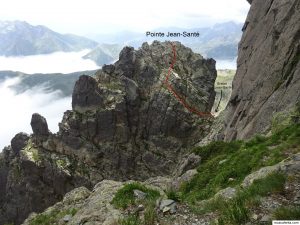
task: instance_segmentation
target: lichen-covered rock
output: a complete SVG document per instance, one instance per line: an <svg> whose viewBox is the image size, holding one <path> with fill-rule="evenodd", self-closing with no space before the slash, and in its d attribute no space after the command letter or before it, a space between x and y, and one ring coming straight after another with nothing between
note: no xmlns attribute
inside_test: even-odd
<svg viewBox="0 0 300 225"><path fill-rule="evenodd" d="M255 134L265 132L269 129L273 113L281 111L285 111L295 106L300 98L300 37L299 39L300 28L299 24L300 18L300 0L268 0L262 1L258 0L250 1L251 5L243 30L244 32L239 47L237 65L237 72L234 78L232 95L226 110L227 114L225 121L225 127L224 136L225 140L241 139L245 139L249 138Z"/></svg>

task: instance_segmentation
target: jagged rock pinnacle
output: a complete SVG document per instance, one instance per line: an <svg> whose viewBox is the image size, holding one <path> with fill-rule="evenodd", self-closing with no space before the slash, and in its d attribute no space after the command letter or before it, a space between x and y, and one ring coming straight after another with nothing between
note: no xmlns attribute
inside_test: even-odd
<svg viewBox="0 0 300 225"><path fill-rule="evenodd" d="M31 123L30 123L34 134L38 136L45 136L49 135L48 125L46 119L44 117L37 113L34 113L32 116Z"/></svg>

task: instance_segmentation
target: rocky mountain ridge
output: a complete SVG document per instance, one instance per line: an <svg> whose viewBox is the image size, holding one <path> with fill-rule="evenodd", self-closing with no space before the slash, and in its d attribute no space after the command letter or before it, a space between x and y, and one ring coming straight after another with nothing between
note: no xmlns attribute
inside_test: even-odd
<svg viewBox="0 0 300 225"><path fill-rule="evenodd" d="M39 212L61 199L65 193L77 187L83 186L90 188L98 182L104 179L125 180L132 179L141 180L160 175L171 174L188 148L205 136L210 124L209 118L202 118L186 109L166 87L164 83L173 57L172 46L170 42L154 42L151 46L145 43L138 51L130 47L125 47L120 54L119 60L113 65L104 66L96 75L96 79L89 76L81 76L75 85L72 98L72 110L65 112L58 134L52 134L48 129L46 119L38 114L33 114L31 123L33 132L31 136L21 133L14 138L10 147L5 148L1 154L0 172L1 178L0 186L1 192L0 223L12 222L19 225L32 211ZM216 78L215 61L211 59L207 60L175 41L176 51L176 62L169 78L169 82L179 95L185 96L185 101L202 111L209 112L214 102L214 83Z"/></svg>

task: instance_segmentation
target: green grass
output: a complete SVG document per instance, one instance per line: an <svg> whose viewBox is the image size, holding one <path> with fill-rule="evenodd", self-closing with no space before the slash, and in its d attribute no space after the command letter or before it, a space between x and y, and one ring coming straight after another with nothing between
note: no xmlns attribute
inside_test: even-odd
<svg viewBox="0 0 300 225"><path fill-rule="evenodd" d="M213 142L206 146L194 149L194 152L202 157L202 162L198 169L198 174L188 183L184 184L181 188L183 201L186 201L192 205L201 200L207 199L213 196L220 190L230 186L231 187L239 185L247 175L257 170L262 167L273 165L287 158L287 154L295 153L300 151L300 125L295 124L287 127L273 134L272 136L268 137L257 136L247 142L240 141L226 142ZM220 164L219 162L225 159L228 161Z"/></svg>
<svg viewBox="0 0 300 225"><path fill-rule="evenodd" d="M181 200L181 194L171 189L167 190L165 192L169 200L170 199L171 199L177 202L180 202Z"/></svg>
<svg viewBox="0 0 300 225"><path fill-rule="evenodd" d="M299 220L300 218L300 208L299 206L297 207L283 207L276 209L274 213L273 214L274 219L279 220Z"/></svg>
<svg viewBox="0 0 300 225"><path fill-rule="evenodd" d="M141 225L142 223L138 216L136 215L128 215L130 216L126 216L126 217L119 220L118 223L120 225Z"/></svg>
<svg viewBox="0 0 300 225"><path fill-rule="evenodd" d="M157 215L154 202L149 202L146 206L144 214L144 220L143 224L146 225L156 225L157 217Z"/></svg>
<svg viewBox="0 0 300 225"><path fill-rule="evenodd" d="M63 218L66 215L70 215L74 216L77 212L77 209L73 208L63 211L54 210L49 213L45 213L37 215L34 219L31 220L29 224L32 225L53 225L58 224L59 220Z"/></svg>
<svg viewBox="0 0 300 225"><path fill-rule="evenodd" d="M118 191L114 197L112 201L112 204L117 208L126 209L128 206L137 204L137 201L134 195L134 190L136 189L146 193L146 197L143 201L155 201L160 195L161 194L157 191L149 188L139 183L135 182L133 183L125 184L124 187L119 190Z"/></svg>
<svg viewBox="0 0 300 225"><path fill-rule="evenodd" d="M219 220L219 224L237 225L245 223L249 220L249 208L257 206L257 201L260 201L260 198L268 195L276 193L280 193L284 191L284 186L286 179L284 175L280 173L273 173L265 178L258 180L254 181L251 186L244 190L240 190L236 197L232 199L227 201L220 199L215 201L220 204L215 203L211 209L212 211L215 210L219 211L220 215Z"/></svg>
<svg viewBox="0 0 300 225"><path fill-rule="evenodd" d="M146 205L144 213L144 218L142 219L139 218L138 214L130 214L119 220L118 223L120 225L156 225L157 219L157 215L155 207L155 203L153 201L149 201L145 203Z"/></svg>

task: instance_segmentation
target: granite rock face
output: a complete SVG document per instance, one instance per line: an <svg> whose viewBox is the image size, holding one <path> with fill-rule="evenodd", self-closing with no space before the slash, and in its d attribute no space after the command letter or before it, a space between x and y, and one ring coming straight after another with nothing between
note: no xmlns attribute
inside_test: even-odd
<svg viewBox="0 0 300 225"><path fill-rule="evenodd" d="M38 114L33 114L31 123L34 134L25 142L8 148L0 154L0 224L11 222L19 224L32 212L41 212L47 207L61 200L65 193L77 187L83 186L88 188L105 179L111 179L120 181L131 180L144 180L151 177L171 174L182 156L186 154L186 150L202 139L208 131L211 122L208 116L214 101L214 83L216 78L215 61L211 59L207 60L177 42L155 42L151 45L145 44L137 51L130 47L126 47L121 51L119 60L114 65L106 65L97 73L95 77L81 76L75 85L72 98L72 110L66 111L59 126L59 132L55 134L49 132L46 119ZM174 54L177 58L172 71L169 67L174 60ZM204 112L206 116L200 116L195 111ZM185 166L185 171L192 162ZM20 154L12 154L13 150ZM168 75L168 85L165 82ZM171 91L168 86L172 87Z"/></svg>
<svg viewBox="0 0 300 225"><path fill-rule="evenodd" d="M269 0L263 1L253 0L251 6L251 8L243 28L244 33L240 42L237 64L237 73L233 82L233 90L230 101L226 109L227 113L224 135L224 140L242 139L246 139L252 136L256 133L261 133L266 131L270 128L271 119L274 113L287 110L296 105L300 100L300 27L299 23L300 19L300 2L297 0Z"/></svg>

